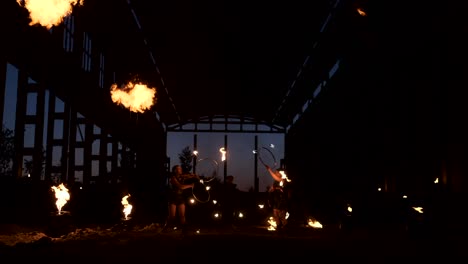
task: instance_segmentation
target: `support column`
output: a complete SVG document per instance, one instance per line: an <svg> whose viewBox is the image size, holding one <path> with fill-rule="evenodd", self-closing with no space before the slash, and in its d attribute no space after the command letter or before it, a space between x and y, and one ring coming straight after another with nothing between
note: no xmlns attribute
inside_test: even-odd
<svg viewBox="0 0 468 264"><path fill-rule="evenodd" d="M257 152L255 156L254 154L254 189L255 193L258 193L259 191L259 186L258 169L258 137L259 136L255 135L254 140L254 148Z"/></svg>
<svg viewBox="0 0 468 264"><path fill-rule="evenodd" d="M37 99L35 117L35 123L34 121L35 127L34 141L33 160L33 166L32 177L35 182L37 182L41 180L42 173L44 169L44 144L43 140L44 126L45 94L45 90L44 86L40 85L34 85L37 95Z"/></svg>
<svg viewBox="0 0 468 264"><path fill-rule="evenodd" d="M16 108L15 131L15 159L13 162L13 172L15 177L19 178L23 176L23 158L24 136L25 118L26 110L26 106L27 96L26 87L28 84L28 76L24 70L20 70L18 76L17 102Z"/></svg>
<svg viewBox="0 0 468 264"><path fill-rule="evenodd" d="M5 59L0 59L0 125L4 126L3 125L4 103L5 97L6 83L6 79L7 63Z"/></svg>
<svg viewBox="0 0 468 264"><path fill-rule="evenodd" d="M198 157L199 156L195 155L193 157L193 173L196 174L197 159ZM194 138L193 141L194 139L193 145L194 143L194 151L197 151L197 134L194 134Z"/></svg>
<svg viewBox="0 0 468 264"><path fill-rule="evenodd" d="M88 120L86 120L85 127L85 131L83 156L83 185L89 185L91 179L92 169L92 144L94 139L93 130L93 124Z"/></svg>
<svg viewBox="0 0 468 264"><path fill-rule="evenodd" d="M226 159L224 161L224 179L223 183L226 183L227 171L227 164L228 158L227 160L227 156L226 154ZM227 154L228 146L228 137L226 134L224 137L224 149L226 152Z"/></svg>
<svg viewBox="0 0 468 264"><path fill-rule="evenodd" d="M48 121L47 126L47 140L46 149L45 172L45 180L48 182L52 181L51 180L51 175L53 171L52 166L52 158L54 142L53 138L55 110L55 105L56 99L55 95L52 91L49 93L48 114L48 118L47 116Z"/></svg>
<svg viewBox="0 0 468 264"><path fill-rule="evenodd" d="M70 187L74 184L75 180L76 163L75 162L76 153L75 150L77 145L76 141L77 135L77 112L71 106L70 110L69 121L69 127L68 150L68 166L67 171L68 177L67 181Z"/></svg>
<svg viewBox="0 0 468 264"><path fill-rule="evenodd" d="M63 125L63 134L61 143L62 149L62 155L60 173L61 171L61 177L60 182L68 182L70 177L69 172L69 164L70 160L69 156L70 148L69 144L70 130L70 126L71 108L69 102L64 101Z"/></svg>

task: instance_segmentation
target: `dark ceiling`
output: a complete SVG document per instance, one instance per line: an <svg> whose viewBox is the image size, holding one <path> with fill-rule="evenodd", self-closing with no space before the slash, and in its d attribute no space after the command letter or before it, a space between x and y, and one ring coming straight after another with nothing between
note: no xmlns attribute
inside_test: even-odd
<svg viewBox="0 0 468 264"><path fill-rule="evenodd" d="M318 37L321 28L335 1L326 0L304 1L295 0L283 1L218 1L169 0L159 1L137 0L83 0L83 6L75 6L76 24L83 27L97 43L102 43L106 53L105 70L115 72L115 82L127 82L136 77L157 89L156 102L150 111L156 111L166 125L179 124L204 117L223 116L237 116L284 127L291 121L291 114L277 115L290 86ZM10 48L25 57L25 50L33 48L37 50L42 49L33 43L23 44L33 38L20 36L26 31L28 13L13 0L2 2L2 16L6 23L5 35L17 34L18 38L10 43ZM41 30L41 35L47 35L47 30Z"/></svg>
<svg viewBox="0 0 468 264"><path fill-rule="evenodd" d="M157 89L157 101L154 107L164 122L168 125L185 122L199 117L222 115L250 117L261 122L268 122L272 121L298 71L317 38L319 30L331 7L331 1L219 1L209 0L205 1L173 0L169 1L123 0L100 0L98 4L93 0L86 0L85 5L88 10L92 10L101 27L92 27L97 33L97 37L108 39L111 46L112 57L118 57L119 61L112 61L113 67L118 68L119 76L132 78L137 75L141 80L153 83ZM275 124L285 126L290 120L276 119Z"/></svg>

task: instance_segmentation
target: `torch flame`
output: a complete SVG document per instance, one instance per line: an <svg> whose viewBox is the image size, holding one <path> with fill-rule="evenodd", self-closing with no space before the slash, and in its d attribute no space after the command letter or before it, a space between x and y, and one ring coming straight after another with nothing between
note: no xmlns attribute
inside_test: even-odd
<svg viewBox="0 0 468 264"><path fill-rule="evenodd" d="M269 225L270 224L267 229L267 230L272 231L276 230L277 226L277 225L276 221L275 221L273 216L270 216L268 220Z"/></svg>
<svg viewBox="0 0 468 264"><path fill-rule="evenodd" d="M268 231L275 231L277 228L277 222L276 222L274 217L272 216L270 216L267 222L269 223L269 226L267 228ZM289 217L289 212L285 212L284 219L285 220L287 220Z"/></svg>
<svg viewBox="0 0 468 264"><path fill-rule="evenodd" d="M224 148L225 147L223 147L218 150L221 152L222 156L221 160L224 161L226 160L226 152Z"/></svg>
<svg viewBox="0 0 468 264"><path fill-rule="evenodd" d="M309 226L315 228L323 228L323 226L320 222L315 219L311 218L309 218L308 223Z"/></svg>
<svg viewBox="0 0 468 264"><path fill-rule="evenodd" d="M281 180L280 185L281 186L285 185L284 184L283 182L285 181L287 182L291 182L291 180L287 177L286 173L282 170L279 170L279 172L281 175L282 182Z"/></svg>
<svg viewBox="0 0 468 264"><path fill-rule="evenodd" d="M367 16L367 13L361 8L357 8L357 13L358 11L359 15L363 16Z"/></svg>
<svg viewBox="0 0 468 264"><path fill-rule="evenodd" d="M73 6L78 5L82 5L83 0L17 0L18 4L24 7L29 11L31 20L30 25L39 24L49 29L53 26L59 25L63 20L63 18L71 14Z"/></svg>
<svg viewBox="0 0 468 264"><path fill-rule="evenodd" d="M127 195L123 197L121 202L124 208L123 211L126 220L128 219L128 215L131 213L132 209L132 205L130 203L129 205L128 199L130 196L130 194Z"/></svg>
<svg viewBox="0 0 468 264"><path fill-rule="evenodd" d="M126 86L120 89L114 83L111 87L111 98L114 103L121 104L128 108L133 112L138 112L142 113L146 110L150 108L153 104L156 92L156 90L152 88L148 88L145 84L139 83L135 84L130 81Z"/></svg>
<svg viewBox="0 0 468 264"><path fill-rule="evenodd" d="M67 202L70 198L70 194L68 193L68 189L61 183L58 187L56 186L52 186L53 191L54 189L56 199L57 199L56 204L58 211L59 216L63 207Z"/></svg>

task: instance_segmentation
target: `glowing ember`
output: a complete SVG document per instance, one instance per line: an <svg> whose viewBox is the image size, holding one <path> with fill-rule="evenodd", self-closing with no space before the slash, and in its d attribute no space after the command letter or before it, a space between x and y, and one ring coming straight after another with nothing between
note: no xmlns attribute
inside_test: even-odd
<svg viewBox="0 0 468 264"><path fill-rule="evenodd" d="M121 202L124 208L123 211L126 220L128 219L128 215L131 213L132 209L132 205L130 203L129 205L128 198L130 197L130 193L122 198Z"/></svg>
<svg viewBox="0 0 468 264"><path fill-rule="evenodd" d="M111 98L114 103L121 104L133 112L138 112L142 113L146 110L150 109L154 102L155 98L156 90L152 88L148 88L145 84L140 83L135 84L130 82L122 88L118 88L116 84L111 85Z"/></svg>
<svg viewBox="0 0 468 264"><path fill-rule="evenodd" d="M309 218L308 222L308 226L315 228L323 228L323 225L318 221L312 218Z"/></svg>
<svg viewBox="0 0 468 264"><path fill-rule="evenodd" d="M17 0L18 4L24 7L29 11L31 20L30 25L39 24L49 29L53 26L59 25L63 20L63 18L71 14L73 6L78 5L82 5L83 0Z"/></svg>
<svg viewBox="0 0 468 264"><path fill-rule="evenodd" d="M56 204L58 211L59 216L63 207L67 202L70 198L70 195L67 188L66 188L63 184L63 183L58 186L52 186L53 191L54 189L56 199L57 199Z"/></svg>
<svg viewBox="0 0 468 264"><path fill-rule="evenodd" d="M219 149L220 153L221 151L222 156L221 160L224 161L226 160L226 152L224 148L225 147Z"/></svg>

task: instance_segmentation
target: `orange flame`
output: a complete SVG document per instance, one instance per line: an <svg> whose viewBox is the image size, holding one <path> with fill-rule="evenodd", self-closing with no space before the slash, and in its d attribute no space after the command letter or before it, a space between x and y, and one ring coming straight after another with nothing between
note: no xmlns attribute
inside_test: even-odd
<svg viewBox="0 0 468 264"><path fill-rule="evenodd" d="M72 12L73 6L78 5L82 5L83 0L17 0L18 4L24 7L29 11L31 20L30 25L39 24L49 29L53 26L59 25L62 22L64 17L68 16Z"/></svg>
<svg viewBox="0 0 468 264"><path fill-rule="evenodd" d="M126 86L122 88L118 88L116 84L111 85L111 98L114 103L125 105L124 106L134 112L138 112L142 113L153 105L155 97L156 90L152 88L148 88L145 84L140 83L134 84L130 81Z"/></svg>
<svg viewBox="0 0 468 264"><path fill-rule="evenodd" d="M357 13L358 11L359 15L363 16L367 16L367 13L361 8L357 8Z"/></svg>
<svg viewBox="0 0 468 264"><path fill-rule="evenodd" d="M319 229L323 228L323 226L320 222L313 218L309 218L308 221L308 226L312 227L313 228L319 228Z"/></svg>
<svg viewBox="0 0 468 264"><path fill-rule="evenodd" d="M121 202L124 208L123 211L126 220L127 218L128 220L128 215L131 213L133 205L129 204L128 199L130 197L130 193L122 198Z"/></svg>
<svg viewBox="0 0 468 264"><path fill-rule="evenodd" d="M53 191L54 189L56 200L57 198L56 205L58 210L58 214L61 214L61 211L63 207L67 202L70 198L70 194L68 193L68 189L61 183L58 187L56 186L52 186Z"/></svg>

